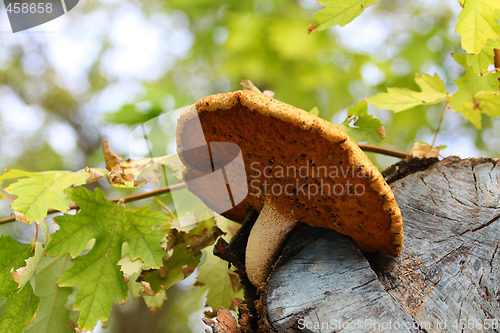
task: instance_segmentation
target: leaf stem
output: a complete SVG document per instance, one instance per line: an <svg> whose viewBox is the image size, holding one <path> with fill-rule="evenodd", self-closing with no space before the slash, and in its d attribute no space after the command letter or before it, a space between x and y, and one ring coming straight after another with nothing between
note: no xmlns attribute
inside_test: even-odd
<svg viewBox="0 0 500 333"><path fill-rule="evenodd" d="M157 189L147 192L132 195L113 199L109 199L109 201L114 202L118 202L123 203L136 201L147 198L168 193L172 191L180 189L185 188L185 183L181 183L162 188ZM15 221L15 217L11 215L11 217L0 219L0 224L5 223L11 222ZM75 209L79 209L79 206L73 203L67 206L69 210ZM60 212L59 210L54 209L50 209L46 212L49 214Z"/></svg>
<svg viewBox="0 0 500 333"><path fill-rule="evenodd" d="M157 203L165 209L170 214L173 219L177 218L176 217L173 213L172 210L169 209L167 205L162 202L159 195L157 195L156 198Z"/></svg>
<svg viewBox="0 0 500 333"><path fill-rule="evenodd" d="M432 142L431 147L434 147L435 142L438 134L439 133L442 122L447 108L448 108L449 103L447 100L443 108L440 119L438 126L436 131Z"/></svg>
<svg viewBox="0 0 500 333"><path fill-rule="evenodd" d="M35 234L33 243L35 244L37 241L39 229L38 228L38 223L35 223Z"/></svg>

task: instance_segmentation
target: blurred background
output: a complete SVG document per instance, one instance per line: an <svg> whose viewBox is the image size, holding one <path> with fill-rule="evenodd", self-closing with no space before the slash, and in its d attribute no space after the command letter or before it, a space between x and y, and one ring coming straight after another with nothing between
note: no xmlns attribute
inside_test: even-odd
<svg viewBox="0 0 500 333"><path fill-rule="evenodd" d="M63 169L78 170L87 166L104 167L101 147L106 139L117 154L129 157L128 136L136 126L161 114L193 103L206 95L240 89L240 80L248 79L260 88L274 91L276 98L306 110L317 107L321 117L337 124L345 119L348 107L391 86L415 88L414 73L438 73L452 94L456 89L454 82L464 71L451 57L451 52L461 52L460 39L454 30L460 6L457 0L383 1L365 10L362 15L346 26L306 34L314 12L322 8L315 0L254 0L227 2L208 0L142 0L82 0L67 14L39 27L15 34L11 32L5 11L0 11L0 168L14 168L35 171ZM443 156L477 157L481 156L500 157L500 121L483 116L483 131L478 131L460 115L448 110L436 144L449 146L441 152ZM431 143L441 115L442 103L428 108L418 108L397 114L369 107L369 112L383 120L387 136L381 145L408 152L414 140ZM161 323L157 332L198 332L202 329L204 289L173 287L167 294L169 301L156 317ZM382 169L396 162L395 158L369 154L374 163ZM128 309L143 306L133 301L117 311L116 322L126 322ZM1 233L30 232L28 226L15 227L11 224L0 228ZM0 209L2 217L10 215L8 200L1 200ZM112 323L109 331L125 332L123 325ZM108 194L118 193L116 189L109 189Z"/></svg>

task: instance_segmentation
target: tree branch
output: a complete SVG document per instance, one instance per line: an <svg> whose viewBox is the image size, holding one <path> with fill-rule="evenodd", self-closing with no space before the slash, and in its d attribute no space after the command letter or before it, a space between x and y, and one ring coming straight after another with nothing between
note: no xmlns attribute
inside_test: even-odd
<svg viewBox="0 0 500 333"><path fill-rule="evenodd" d="M403 159L408 157L409 155L405 152L400 151L390 148L366 144L358 144L359 147L364 151L374 152L377 153L394 157L401 158Z"/></svg>
<svg viewBox="0 0 500 333"><path fill-rule="evenodd" d="M495 68L500 68L500 49L494 49L494 64Z"/></svg>
<svg viewBox="0 0 500 333"><path fill-rule="evenodd" d="M147 198L168 193L172 191L180 189L185 188L185 183L180 183L171 186L153 190L151 191L113 199L109 199L109 201L123 203L136 201ZM11 217L0 219L0 224L5 223L11 222L15 221L15 217L11 215ZM73 203L71 203L68 207L69 210L75 209L79 209L79 206ZM50 209L46 212L49 214L60 212L59 210L54 209Z"/></svg>

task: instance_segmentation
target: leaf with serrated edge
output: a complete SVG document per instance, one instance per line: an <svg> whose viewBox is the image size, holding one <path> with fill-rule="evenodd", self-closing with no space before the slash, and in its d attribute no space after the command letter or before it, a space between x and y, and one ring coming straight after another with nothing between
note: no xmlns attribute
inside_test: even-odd
<svg viewBox="0 0 500 333"><path fill-rule="evenodd" d="M477 107L476 103L471 100L471 101L463 103L458 107L454 108L455 110L456 111L460 113L469 121L479 130L481 130L482 126L481 122L482 118L481 112L477 109Z"/></svg>
<svg viewBox="0 0 500 333"><path fill-rule="evenodd" d="M338 126L350 135L356 142L369 141L379 142L383 139L385 135L383 132L383 123L372 115L368 114L367 109L367 101L363 101L348 109L347 116L343 123L339 124Z"/></svg>
<svg viewBox="0 0 500 333"><path fill-rule="evenodd" d="M7 307L4 313L0 317L0 332L19 333L23 332L33 318L38 308L40 302L39 297L34 295L31 284L27 283L24 287L17 292L8 296Z"/></svg>
<svg viewBox="0 0 500 333"><path fill-rule="evenodd" d="M318 31L324 30L336 25L344 26L350 22L362 13L364 9L378 2L380 0L347 0L343 1L333 0L319 0L317 1L326 7L322 9L313 15Z"/></svg>
<svg viewBox="0 0 500 333"><path fill-rule="evenodd" d="M165 262L165 266L162 271L154 270L147 273L144 277L144 281L150 284L152 291L156 294L166 289L183 280L192 273L194 269L199 263L201 256L201 251L195 251L186 248L186 243L182 243L173 247L173 251L171 257Z"/></svg>
<svg viewBox="0 0 500 333"><path fill-rule="evenodd" d="M232 299L235 297L239 290L239 284L235 284L229 274L234 272L228 269L227 263L214 255L213 254L213 248L208 248L203 251L204 260L200 266L199 264L199 273L197 277L198 283L208 287L207 301L206 304L212 308L214 313L222 307L229 309L232 305Z"/></svg>
<svg viewBox="0 0 500 333"><path fill-rule="evenodd" d="M496 0L466 0L465 5L458 18L456 27L456 31L462 38L462 48L469 53L479 53L484 46L489 38L496 38L500 37L500 27L498 23L498 18L495 13L495 10L500 10L500 2Z"/></svg>
<svg viewBox="0 0 500 333"><path fill-rule="evenodd" d="M464 103L470 101L474 96L476 94L480 92L495 93L498 89L499 85L498 78L500 77L500 73L489 73L485 75L480 75L476 73L471 69L467 69L465 75L454 82L458 85L458 89L453 96L450 106L455 109Z"/></svg>
<svg viewBox="0 0 500 333"><path fill-rule="evenodd" d="M444 84L437 74L433 76L424 73L422 76L416 74L415 81L421 89L420 92L411 90L406 88L388 88L386 93L379 93L378 95L368 98L367 101L374 106L381 109L386 109L397 112L408 110L420 105L429 105L436 104L446 99L448 95L445 90Z"/></svg>
<svg viewBox="0 0 500 333"><path fill-rule="evenodd" d="M5 173L0 175L0 187L1 187L4 181L7 180L22 178L35 176L38 173L34 172L30 172L22 170L16 169L9 169L11 170L6 170ZM0 198L1 200L4 196L3 194L0 190Z"/></svg>
<svg viewBox="0 0 500 333"><path fill-rule="evenodd" d="M0 297L6 297L18 290L18 285L12 277L11 270L15 270L25 264L24 260L30 257L32 253L33 247L28 244L23 244L17 241L10 236L2 235L0 239Z"/></svg>
<svg viewBox="0 0 500 333"><path fill-rule="evenodd" d="M199 263L202 254L201 249L213 244L217 235L221 235L222 231L217 226L214 219L207 219L197 224L196 227L191 229L188 234L172 229L167 237L168 241L167 252L169 254L164 261L164 265L158 270L152 270L141 276L140 281L150 289L150 294L157 294L162 290L169 288L176 283L181 281L191 274Z"/></svg>
<svg viewBox="0 0 500 333"><path fill-rule="evenodd" d="M19 284L19 288L22 288L29 280L35 272L43 256L44 252L43 246L40 242L36 242L35 245L34 255L31 257L25 260L26 266L21 267L16 270L12 270L12 275L15 281Z"/></svg>
<svg viewBox="0 0 500 333"><path fill-rule="evenodd" d="M500 116L500 95L496 94L479 93L475 95L475 98L479 99L480 103L479 104L479 108L481 112L495 119Z"/></svg>
<svg viewBox="0 0 500 333"><path fill-rule="evenodd" d="M140 272L144 265L142 261L138 259L134 260L131 259L130 256L128 245L129 244L125 243L122 248L122 258L118 261L118 265L120 265L120 269L123 273L125 278L127 279L134 274Z"/></svg>
<svg viewBox="0 0 500 333"><path fill-rule="evenodd" d="M24 333L69 333L75 331L68 324L70 312L65 306L69 296L72 292L72 288L60 287L57 285L57 281L63 273L63 271L71 266L70 256L68 254L58 257L44 257L36 270L34 294L40 298L40 302L39 309L34 320Z"/></svg>
<svg viewBox="0 0 500 333"><path fill-rule="evenodd" d="M160 267L164 253L161 247L161 240L164 233L158 228L169 221L164 213L151 211L151 207L146 207L135 209L127 209L120 205L107 200L103 192L97 188L94 193L82 187L68 189L67 192L71 199L80 207L80 211L75 215L65 215L54 218L60 229L53 234L47 252L53 255L61 255L67 252L74 257L80 254L91 239L95 239L95 243L89 252L73 259L74 266L67 270L59 280L59 286L75 286L79 288L74 305L75 309L80 309L80 315L78 321L79 328L83 330L93 329L98 320L104 320L109 317L113 303L126 300L128 289L118 263L122 257L121 253L123 242L128 243L131 259L140 258L147 266L155 268Z"/></svg>
<svg viewBox="0 0 500 333"><path fill-rule="evenodd" d="M469 66L476 73L480 74L485 74L488 70L489 66L494 63L494 49L500 49L500 38L490 38L487 42L485 47L477 54L463 54L465 53L457 54L453 53L452 56L456 61L459 64L467 70Z"/></svg>
<svg viewBox="0 0 500 333"><path fill-rule="evenodd" d="M29 222L39 221L45 218L47 214L47 210L52 208L64 212L68 210L68 205L71 201L63 191L70 186L85 184L89 174L85 169L74 172L66 171L53 171L41 172L32 177L22 179L12 184L5 189L6 192L18 196L11 206L13 210L23 213Z"/></svg>
<svg viewBox="0 0 500 333"><path fill-rule="evenodd" d="M480 131L482 127L482 114L489 116L496 119L500 114L500 95L494 94L492 93L480 92L475 94L472 100L464 103L458 107L455 108L456 111L460 113L475 126Z"/></svg>

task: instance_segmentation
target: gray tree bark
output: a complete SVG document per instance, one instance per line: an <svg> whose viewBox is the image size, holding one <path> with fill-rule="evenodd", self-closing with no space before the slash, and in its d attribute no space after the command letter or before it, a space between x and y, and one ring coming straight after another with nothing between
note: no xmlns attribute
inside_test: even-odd
<svg viewBox="0 0 500 333"><path fill-rule="evenodd" d="M390 183L403 216L405 237L403 250L397 258L374 254L361 253L348 238L333 232L303 226L293 233L269 281L267 293L263 298L269 327L280 332L500 332L500 218L500 160L484 159L461 160L453 156L435 164L426 170L400 176L396 167L389 179L399 179Z"/></svg>

